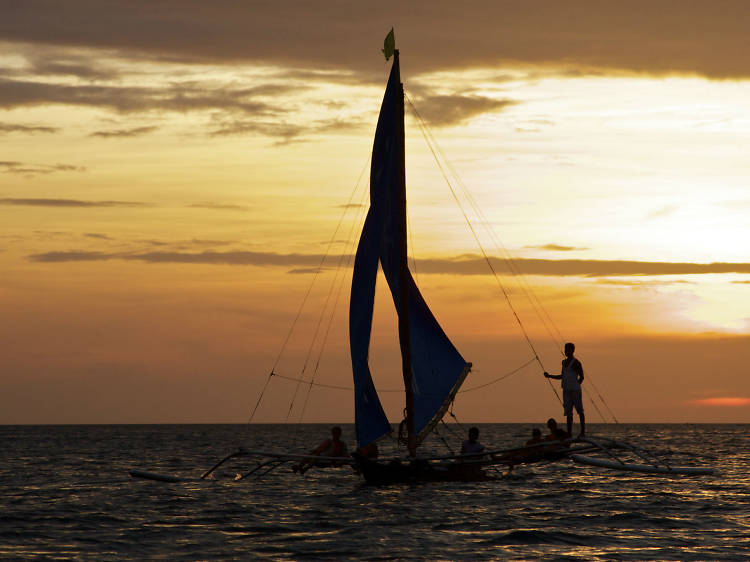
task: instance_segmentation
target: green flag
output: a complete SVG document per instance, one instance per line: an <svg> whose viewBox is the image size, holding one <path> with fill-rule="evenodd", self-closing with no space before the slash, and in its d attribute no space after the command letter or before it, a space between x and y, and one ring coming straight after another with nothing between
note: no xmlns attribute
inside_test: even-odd
<svg viewBox="0 0 750 562"><path fill-rule="evenodd" d="M387 61L394 54L395 48L395 40L393 27L385 38L384 43L384 47L382 51Z"/></svg>

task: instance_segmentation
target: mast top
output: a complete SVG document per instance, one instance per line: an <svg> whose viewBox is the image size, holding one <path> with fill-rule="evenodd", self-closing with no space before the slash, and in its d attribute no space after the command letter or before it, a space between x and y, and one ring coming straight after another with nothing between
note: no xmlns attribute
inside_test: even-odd
<svg viewBox="0 0 750 562"><path fill-rule="evenodd" d="M397 56L398 52L395 47L395 42L394 31L392 27L384 41L384 47L381 52L384 54L386 61L390 59L394 54Z"/></svg>

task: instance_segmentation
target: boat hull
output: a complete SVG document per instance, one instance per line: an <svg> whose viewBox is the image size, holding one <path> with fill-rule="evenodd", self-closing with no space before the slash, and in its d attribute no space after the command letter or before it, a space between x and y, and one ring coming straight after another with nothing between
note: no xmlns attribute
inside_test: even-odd
<svg viewBox="0 0 750 562"><path fill-rule="evenodd" d="M355 455L356 467L368 484L377 485L404 484L411 484L425 482L476 482L497 480L497 476L490 476L476 463L470 463L454 461L446 462L437 462L420 459L416 459L405 462L397 460L385 461L374 460Z"/></svg>

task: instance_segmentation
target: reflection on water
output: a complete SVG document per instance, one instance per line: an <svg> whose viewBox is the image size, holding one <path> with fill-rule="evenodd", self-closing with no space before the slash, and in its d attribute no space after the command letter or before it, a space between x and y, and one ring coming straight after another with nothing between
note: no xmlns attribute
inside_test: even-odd
<svg viewBox="0 0 750 562"><path fill-rule="evenodd" d="M233 482L233 476L247 468L240 463L229 466L210 481L166 483L130 479L127 471L133 468L194 477L239 445L267 449L268 442L298 452L326 436L327 426L306 425L202 426L124 426L0 427L3 451L0 467L3 508L0 512L0 558L46 557L104 559L131 558L204 559L268 557L274 559L391 558L496 559L500 558L705 559L742 558L750 548L750 522L747 517L750 482L747 469L750 453L746 445L747 425L645 425L591 426L593 434L630 440L667 456L675 464L714 465L720 473L714 477L655 477L560 463L518 468L504 482L446 483L376 488L367 486L348 468L310 471L301 477L282 466L259 481ZM482 441L497 448L523 443L532 428L526 424L490 424L481 426ZM344 425L345 435L351 440L352 428ZM442 453L437 442L427 445Z"/></svg>

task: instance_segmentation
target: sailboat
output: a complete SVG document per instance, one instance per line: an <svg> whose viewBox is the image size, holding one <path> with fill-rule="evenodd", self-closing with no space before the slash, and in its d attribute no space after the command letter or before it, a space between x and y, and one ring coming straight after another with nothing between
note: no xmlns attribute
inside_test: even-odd
<svg viewBox="0 0 750 562"><path fill-rule="evenodd" d="M355 258L350 297L349 320L350 347L354 385L355 427L358 451L367 450L371 444L391 433L391 425L383 409L369 369L368 358L377 272L380 265L387 281L397 313L405 399L405 419L400 423L406 434L398 436L406 443L408 458L377 460L357 452L353 454L356 468L369 484L384 484L426 481L471 481L495 479L482 470L489 466L505 465L510 468L519 464L570 458L579 463L602 467L660 474L711 474L711 468L670 466L626 443L580 439L559 444L547 443L507 450L490 451L483 455L418 456L418 448L442 419L471 370L472 364L465 360L442 329L420 292L408 267L404 107L404 88L401 81L399 51L395 48L392 29L385 41L384 55L393 61L378 119L373 146L370 179L370 205L359 240ZM617 449L628 450L645 461L641 464L625 463L612 452ZM580 453L604 452L610 460L603 460Z"/></svg>
<svg viewBox="0 0 750 562"><path fill-rule="evenodd" d="M391 428L372 380L368 360L376 280L379 263L387 281L397 313L405 397L405 438L409 456L416 457L417 448L443 416L471 369L472 364L464 360L438 323L421 294L408 268L404 128L404 92L400 77L399 51L394 48L392 65L378 120L373 147L370 180L370 205L356 252L351 289L349 317L350 348L354 383L355 425L357 441L361 449L390 433ZM357 462L366 479L379 479L378 471L385 471L379 464L360 456Z"/></svg>
<svg viewBox="0 0 750 562"><path fill-rule="evenodd" d="M420 292L408 267L404 110L404 89L400 75L399 51L395 48L392 29L385 42L384 54L393 61L380 110L373 144L370 179L370 204L356 251L351 287L349 313L349 338L354 388L355 429L358 448L351 459L305 454L239 449L226 456L195 480L205 480L231 459L250 457L257 460L249 471L237 475L236 480L256 479L287 463L309 461L318 463L351 464L370 485L440 481L479 481L501 479L516 465L568 459L588 466L655 474L713 474L713 469L705 467L676 467L629 443L607 439L594 440L585 438L484 452L480 455L419 456L418 448L441 421L471 371L472 363L466 361L442 329ZM371 458L364 451L373 450L372 444L392 434L391 424L386 415L373 381L368 362L377 274L380 267L387 281L397 313L405 402L405 416L400 425L399 440L406 445L408 457ZM175 483L187 479L132 469L132 477ZM640 462L627 462L613 451L626 451ZM487 467L507 467L506 473L487 474ZM582 453L604 454L604 459Z"/></svg>
<svg viewBox="0 0 750 562"><path fill-rule="evenodd" d="M351 290L349 316L350 346L354 384L355 428L357 441L361 451L391 432L391 425L384 412L368 366L368 356L377 271L380 264L388 284L397 313L405 399L404 439L409 458L379 461L358 453L353 455L358 470L368 483L381 484L422 481L470 481L494 479L482 469L489 466L505 465L510 468L517 464L573 458L577 462L594 466L659 473L673 472L675 467L661 466L651 458L644 464L632 464L610 460L604 461L580 454L599 451L616 458L611 449L628 449L637 453L639 449L611 441L605 444L580 438L571 448L571 443L533 446L489 452L484 455L454 455L438 457L419 457L417 452L420 445L442 419L471 370L472 364L463 358L440 326L417 287L408 266L404 113L404 90L400 75L399 51L394 48L392 30L386 39L384 53L388 59L392 49L393 61L381 107L374 139L370 179L370 206L360 237L355 259ZM704 473L711 470L690 468L686 473Z"/></svg>

